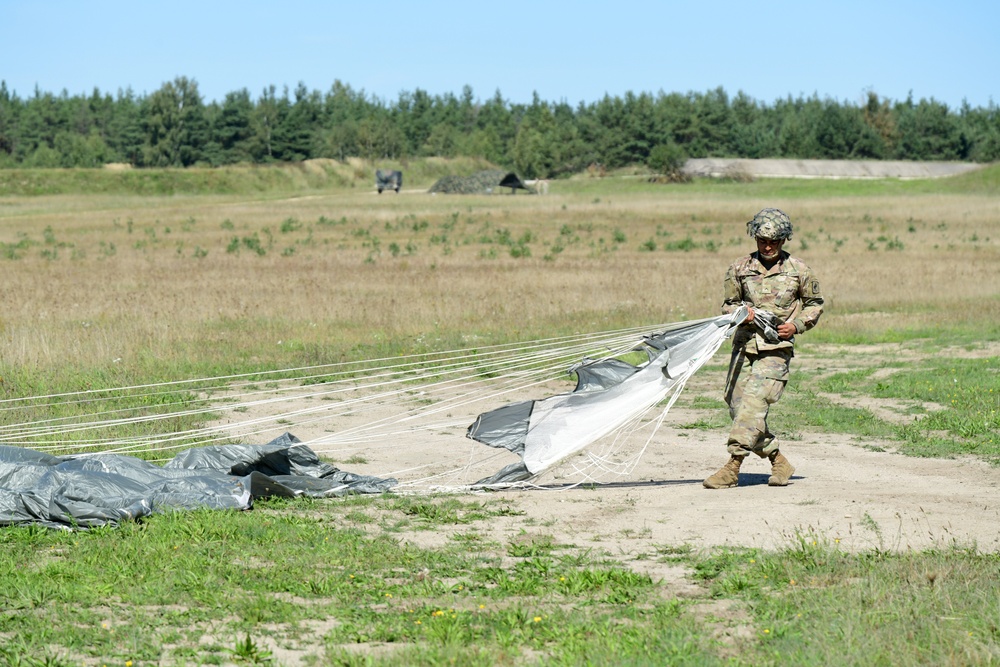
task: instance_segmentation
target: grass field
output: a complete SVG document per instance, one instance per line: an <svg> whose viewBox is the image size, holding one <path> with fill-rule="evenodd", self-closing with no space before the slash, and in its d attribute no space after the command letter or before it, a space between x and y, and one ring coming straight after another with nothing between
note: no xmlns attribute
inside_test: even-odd
<svg viewBox="0 0 1000 667"><path fill-rule="evenodd" d="M435 162L409 165L403 193L374 194L373 165L322 163L287 169L168 172L0 172L1 374L4 399L322 364L706 317L718 313L725 267L752 248L743 223L765 205L789 212L797 230L788 248L818 272L829 305L820 326L800 341L805 356L813 345L834 346L848 357L856 344L899 343L927 351L918 365L887 357L879 366L904 368L887 380L869 370L830 375L813 391L783 399L790 424L897 438L901 451L922 456L973 455L1000 461L998 357L952 363L934 357L934 350L1000 341L1000 167L934 182L756 181L656 185L634 172L551 182L548 196L430 196L423 191L447 170L478 167ZM927 552L845 554L822 536L805 535L782 551L695 551L685 544L658 544L655 558L685 568L696 591L683 596L607 555L547 542L491 543L478 527L518 508L470 498L387 498L265 503L242 515L201 512L158 516L135 525L77 533L0 528L0 665L68 664L512 664L996 664L1000 659L999 557L968 544ZM824 402L820 394L903 397L949 406L932 416L934 437ZM456 529L448 548L420 549L393 538L399 531ZM7 424L47 417L57 406L5 411ZM939 383L943 366L962 390Z"/></svg>

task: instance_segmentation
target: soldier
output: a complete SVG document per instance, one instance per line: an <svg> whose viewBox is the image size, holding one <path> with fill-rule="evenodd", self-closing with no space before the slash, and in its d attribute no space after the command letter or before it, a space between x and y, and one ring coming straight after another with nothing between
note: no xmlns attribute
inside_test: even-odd
<svg viewBox="0 0 1000 667"><path fill-rule="evenodd" d="M778 401L787 382L795 335L803 333L816 325L823 311L824 303L817 277L806 264L781 248L792 235L792 225L788 216L777 208L764 208L747 223L748 235L756 239L757 251L734 262L725 275L723 314L731 313L745 305L749 311L747 319L736 331L725 391L725 396L733 422L727 444L730 460L717 472L704 480L703 486L712 490L738 486L738 473L744 458L751 453L770 460L772 468L768 482L769 486L786 486L795 469L780 451L774 435L768 430L767 417L770 405Z"/></svg>

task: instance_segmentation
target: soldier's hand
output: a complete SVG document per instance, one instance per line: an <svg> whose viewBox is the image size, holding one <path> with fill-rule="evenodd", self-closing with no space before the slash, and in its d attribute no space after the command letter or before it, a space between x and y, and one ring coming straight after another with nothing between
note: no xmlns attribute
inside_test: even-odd
<svg viewBox="0 0 1000 667"><path fill-rule="evenodd" d="M791 322L787 322L779 325L777 329L779 338L786 340L792 338L797 331L795 324Z"/></svg>
<svg viewBox="0 0 1000 667"><path fill-rule="evenodd" d="M745 323L749 324L753 322L754 320L755 311L754 308L748 306L748 313L749 313L745 321Z"/></svg>

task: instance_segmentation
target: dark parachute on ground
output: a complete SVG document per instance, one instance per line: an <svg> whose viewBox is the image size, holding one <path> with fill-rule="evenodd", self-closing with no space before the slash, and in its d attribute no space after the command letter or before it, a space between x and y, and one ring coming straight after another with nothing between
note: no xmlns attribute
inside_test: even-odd
<svg viewBox="0 0 1000 667"><path fill-rule="evenodd" d="M137 458L111 453L59 457L15 446L0 445L0 526L38 524L55 528L87 528L135 520L157 512L196 509L251 509L254 499L274 497L335 497L357 494L378 494L389 492L398 480L348 473L320 460L317 454L289 432L264 445L216 445L185 450L162 466Z"/></svg>
<svg viewBox="0 0 1000 667"><path fill-rule="evenodd" d="M454 175L449 175L441 178L429 189L429 193L458 194L492 194L499 193L504 188L511 188L510 194L515 194L519 188L527 193L535 193L534 189L529 187L514 173L501 170L486 170L465 177Z"/></svg>

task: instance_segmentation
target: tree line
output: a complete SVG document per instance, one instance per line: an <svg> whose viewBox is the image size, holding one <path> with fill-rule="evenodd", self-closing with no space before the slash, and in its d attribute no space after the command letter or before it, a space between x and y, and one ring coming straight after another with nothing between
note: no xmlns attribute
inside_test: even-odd
<svg viewBox="0 0 1000 667"><path fill-rule="evenodd" d="M180 76L149 95L136 95L130 89L76 96L38 91L23 99L0 82L0 168L99 167L107 163L129 163L137 167L175 167L294 162L313 158L393 160L424 156L475 156L515 170L525 178L553 178L598 164L606 168L648 163L658 149L690 157L934 160L990 162L1000 160L1000 110L992 100L987 108L964 105L957 109L932 99L893 101L868 91L863 102L855 103L801 96L764 103L741 92L731 96L723 89L683 93L628 93L588 103L545 102L536 93L530 104L510 103L498 91L488 100L477 99L468 85L458 94L431 95L421 89L401 93L396 101L383 100L336 80L325 94L300 84L291 91L270 86L254 98L246 89L228 93L222 101L205 102L195 80Z"/></svg>

